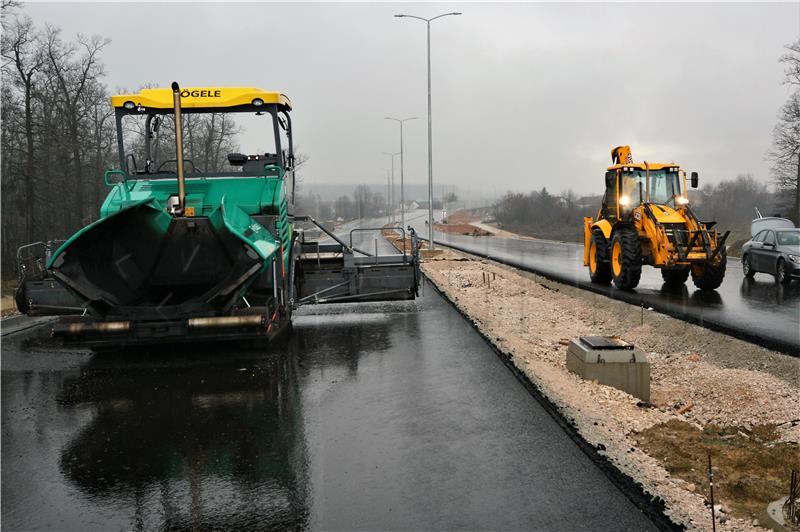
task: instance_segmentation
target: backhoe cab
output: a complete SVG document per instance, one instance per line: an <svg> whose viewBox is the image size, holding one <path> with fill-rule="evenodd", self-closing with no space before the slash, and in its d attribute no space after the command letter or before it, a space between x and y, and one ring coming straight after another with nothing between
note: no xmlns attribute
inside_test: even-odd
<svg viewBox="0 0 800 532"><path fill-rule="evenodd" d="M584 218L584 265L589 267L591 281L605 285L613 280L617 288L633 290L639 283L642 265L650 265L660 269L665 283L670 286L682 286L691 274L694 283L700 290L714 290L723 282L726 266L725 242L729 232L721 236L712 228L716 222L701 222L690 208L687 192L687 174L675 163L634 163L629 146L619 146L611 150L612 166L608 167L605 177L606 189L597 219ZM689 177L692 188L698 187L698 175L693 171Z"/></svg>

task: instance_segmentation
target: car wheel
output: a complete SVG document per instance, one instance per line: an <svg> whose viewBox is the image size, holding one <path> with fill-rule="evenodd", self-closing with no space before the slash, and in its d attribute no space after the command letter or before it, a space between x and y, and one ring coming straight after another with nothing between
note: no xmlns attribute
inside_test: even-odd
<svg viewBox="0 0 800 532"><path fill-rule="evenodd" d="M746 278L750 279L754 278L755 272L751 265L749 255L745 255L742 260L742 267L743 273Z"/></svg>
<svg viewBox="0 0 800 532"><path fill-rule="evenodd" d="M786 263L783 259L779 259L776 268L776 273L775 280L780 284L788 284L791 282L791 278L787 269Z"/></svg>

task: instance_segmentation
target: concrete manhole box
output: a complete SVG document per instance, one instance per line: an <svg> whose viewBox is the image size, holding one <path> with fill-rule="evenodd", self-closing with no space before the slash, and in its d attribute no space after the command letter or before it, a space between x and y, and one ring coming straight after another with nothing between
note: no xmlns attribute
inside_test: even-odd
<svg viewBox="0 0 800 532"><path fill-rule="evenodd" d="M650 402L650 365L644 352L633 345L616 337L606 336L585 336L570 341L567 352L566 363L568 370L587 380L595 380L602 384L612 386L628 393L646 402Z"/></svg>

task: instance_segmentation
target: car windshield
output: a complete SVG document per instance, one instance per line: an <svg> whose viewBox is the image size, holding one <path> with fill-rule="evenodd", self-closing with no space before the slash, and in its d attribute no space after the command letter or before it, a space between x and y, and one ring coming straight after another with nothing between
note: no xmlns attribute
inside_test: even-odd
<svg viewBox="0 0 800 532"><path fill-rule="evenodd" d="M650 173L650 202L653 203L674 206L675 198L681 192L679 176L678 172L669 172L666 170L652 170ZM632 172L626 172L622 174L621 185L622 195L629 197L632 205L638 205L640 202L640 193L643 200L647 190L646 177L647 172L643 170L635 170Z"/></svg>
<svg viewBox="0 0 800 532"><path fill-rule="evenodd" d="M794 246L800 245L800 230L794 230L790 231L777 231L777 238L779 245Z"/></svg>

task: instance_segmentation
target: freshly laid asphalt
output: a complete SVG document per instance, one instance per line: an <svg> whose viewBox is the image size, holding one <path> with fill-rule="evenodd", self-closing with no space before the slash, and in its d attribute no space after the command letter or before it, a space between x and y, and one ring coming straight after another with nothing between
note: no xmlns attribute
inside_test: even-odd
<svg viewBox="0 0 800 532"><path fill-rule="evenodd" d="M233 347L94 355L82 350L67 351L51 344L42 326L2 338L2 521L5 529L97 530L194 528L199 529L453 529L653 530L654 524L603 471L548 412L460 314L426 283L421 298L411 302L335 305L303 308L295 317L293 329L283 342L255 352Z"/></svg>
<svg viewBox="0 0 800 532"><path fill-rule="evenodd" d="M684 287L677 290L666 287L658 269L644 266L640 285L634 291L618 290L612 285L598 285L590 282L587 268L583 266L583 246L578 244L541 240L495 237L476 237L436 232L436 241L447 246L504 263L511 266L543 275L554 280L594 291L618 299L658 311L796 356L800 355L800 282L794 281L788 287L775 283L772 276L760 273L752 280L744 278L739 260L731 256L728 260L726 275L722 285L715 291L698 291L689 279ZM427 238L427 227L420 218L412 222L419 233Z"/></svg>

